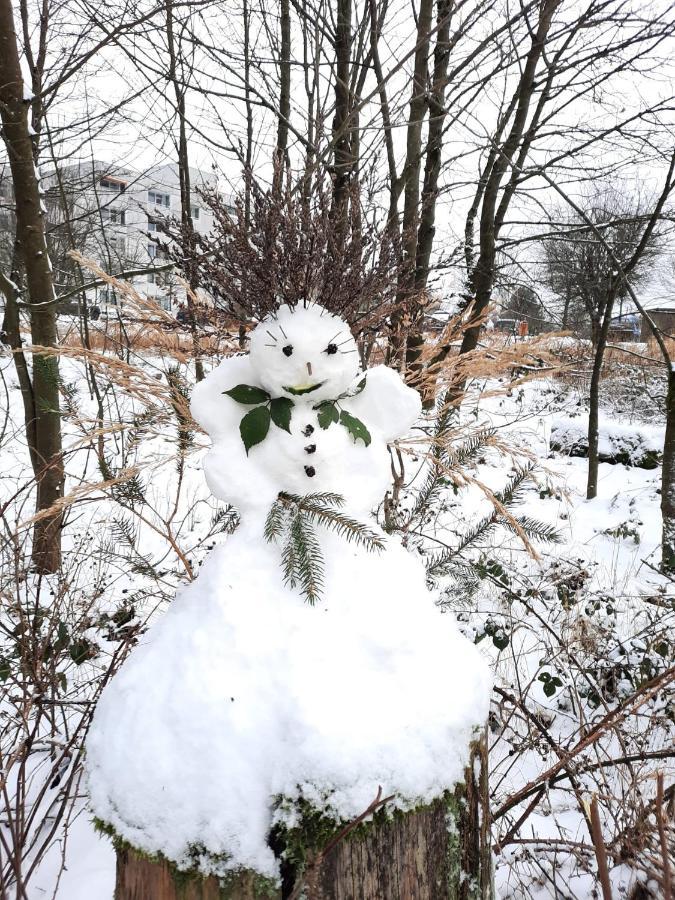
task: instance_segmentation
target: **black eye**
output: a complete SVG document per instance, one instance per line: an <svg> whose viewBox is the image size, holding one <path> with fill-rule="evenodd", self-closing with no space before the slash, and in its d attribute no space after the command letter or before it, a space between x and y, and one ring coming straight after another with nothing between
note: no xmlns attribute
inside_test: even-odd
<svg viewBox="0 0 675 900"><path fill-rule="evenodd" d="M289 344L283 347L282 350L285 356L289 357L292 355L293 351L293 346Z"/></svg>
<svg viewBox="0 0 675 900"><path fill-rule="evenodd" d="M332 355L336 353L337 353L338 349L337 345L333 343L330 343L327 347L325 351L327 354Z"/></svg>

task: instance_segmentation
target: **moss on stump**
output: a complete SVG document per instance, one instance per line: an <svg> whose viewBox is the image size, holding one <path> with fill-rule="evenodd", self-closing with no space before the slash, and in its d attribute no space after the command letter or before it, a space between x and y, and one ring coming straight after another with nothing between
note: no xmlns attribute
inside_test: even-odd
<svg viewBox="0 0 675 900"><path fill-rule="evenodd" d="M269 842L281 860L282 884L279 889L253 872L240 872L224 880L181 871L164 859L150 857L117 840L117 875L115 900L291 900L472 900L493 900L485 741L475 743L463 783L431 804L407 812L378 810L371 819L347 831L338 842L330 843L350 823L336 823L307 805L300 806L300 824L291 830L277 829Z"/></svg>

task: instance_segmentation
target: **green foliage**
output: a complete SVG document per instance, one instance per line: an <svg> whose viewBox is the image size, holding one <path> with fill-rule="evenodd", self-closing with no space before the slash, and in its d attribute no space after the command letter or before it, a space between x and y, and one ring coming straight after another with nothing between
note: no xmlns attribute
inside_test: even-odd
<svg viewBox="0 0 675 900"><path fill-rule="evenodd" d="M538 680L543 683L543 692L548 697L552 697L563 684L562 680L556 675L552 675L548 672L544 671L538 675Z"/></svg>
<svg viewBox="0 0 675 900"><path fill-rule="evenodd" d="M497 503L491 511L464 532L456 546L445 548L429 557L427 563L427 575L431 578L452 574L457 562L466 552L485 540L500 525L518 536L522 531L529 540L535 540L546 543L557 543L562 539L559 533L553 526L528 516L517 517L503 514L502 509L510 513L510 508L522 501L525 494L524 485L531 476L534 467L531 463L516 472L509 480L503 489L494 493ZM496 577L493 573L479 571L484 562L479 561L477 571L478 577Z"/></svg>
<svg viewBox="0 0 675 900"><path fill-rule="evenodd" d="M267 542L280 542L282 546L282 565L285 583L294 589L298 587L309 604L314 605L320 597L323 588L324 560L319 540L316 535L315 526L320 525L333 531L348 542L353 542L372 551L378 551L384 548L384 542L374 529L344 514L341 510L345 499L340 495L328 492L310 494L303 497L282 492L270 509L264 527L264 537Z"/></svg>
<svg viewBox="0 0 675 900"><path fill-rule="evenodd" d="M290 425L293 403L289 398L280 397L271 400L270 407L271 418L276 426L290 433Z"/></svg>
<svg viewBox="0 0 675 900"><path fill-rule="evenodd" d="M270 401L270 394L258 387L243 384L239 384L233 388L223 393L229 396L237 402L246 405L255 405Z"/></svg>
<svg viewBox="0 0 675 900"><path fill-rule="evenodd" d="M178 364L168 367L166 374L167 381L171 391L174 412L178 423L178 441L180 456L183 457L189 450L192 443L193 434L190 417L188 413L190 400L190 393L188 384Z"/></svg>
<svg viewBox="0 0 675 900"><path fill-rule="evenodd" d="M239 428L241 437L244 444L247 455L251 448L264 440L269 430L271 419L271 414L269 409L265 406L260 406L253 409L242 418Z"/></svg>
<svg viewBox="0 0 675 900"><path fill-rule="evenodd" d="M362 439L366 447L371 443L371 435L363 422L343 409L340 414L340 422L348 431L355 441Z"/></svg>
<svg viewBox="0 0 675 900"><path fill-rule="evenodd" d="M332 423L338 423L340 416L336 404L332 401L326 401L317 407L318 411L317 417L319 426L325 431Z"/></svg>

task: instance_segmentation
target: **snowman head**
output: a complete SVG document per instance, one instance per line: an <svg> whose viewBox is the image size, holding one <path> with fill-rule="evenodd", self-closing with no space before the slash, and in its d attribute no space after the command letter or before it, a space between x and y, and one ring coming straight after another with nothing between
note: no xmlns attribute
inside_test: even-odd
<svg viewBox="0 0 675 900"><path fill-rule="evenodd" d="M281 306L275 314L264 319L250 335L250 362L259 383L274 397L305 398L313 403L336 398L350 386L360 371L360 362L356 343L346 322L317 305L299 306Z"/></svg>

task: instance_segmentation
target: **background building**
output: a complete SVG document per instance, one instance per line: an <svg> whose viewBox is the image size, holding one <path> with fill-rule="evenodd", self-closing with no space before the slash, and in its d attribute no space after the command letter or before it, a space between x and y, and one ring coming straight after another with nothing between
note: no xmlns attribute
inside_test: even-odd
<svg viewBox="0 0 675 900"><path fill-rule="evenodd" d="M154 299L166 310L171 311L185 298L185 292L173 274L164 270L166 255L156 242L161 220L170 217L181 220L180 186L178 166L174 164L161 165L142 172L121 165L88 159L43 174L42 184L48 228L50 254L59 293L66 293L80 284L79 275L67 252L75 247L111 274L140 270L148 270L130 278L138 292ZM190 180L193 200L191 211L195 229L202 233L210 232L214 217L200 200L198 192L201 188L215 189L216 179L213 174L190 168ZM11 253L14 228L13 200L10 179L0 176L0 254ZM123 302L110 287L102 286L87 292L88 304L100 307L102 314L123 311ZM73 300L73 312L77 309L77 296Z"/></svg>

